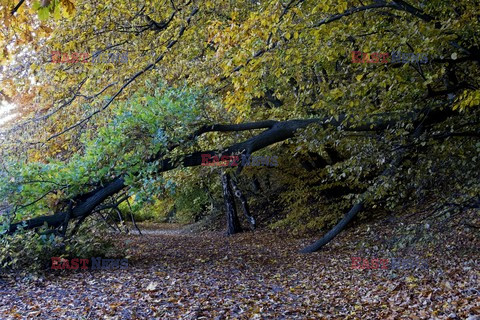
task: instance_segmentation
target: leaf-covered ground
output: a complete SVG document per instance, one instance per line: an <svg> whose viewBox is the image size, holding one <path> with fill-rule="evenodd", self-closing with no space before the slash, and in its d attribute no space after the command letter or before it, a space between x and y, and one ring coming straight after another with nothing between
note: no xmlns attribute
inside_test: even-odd
<svg viewBox="0 0 480 320"><path fill-rule="evenodd" d="M45 276L0 280L0 319L471 319L479 319L480 309L479 239L478 230L460 224L459 228L438 232L433 225L421 224L413 233L399 223L384 221L372 226L363 225L348 229L320 252L308 255L296 253L313 239L292 239L289 235L263 231L226 237L221 232L185 233L179 230L151 231L144 235L116 236L119 247L130 247L129 269L119 270L47 272ZM351 258L359 256L369 258L425 258L428 263L428 270L355 270L351 268ZM412 234L417 239L402 244ZM432 234L439 234L442 239L434 239ZM415 246L419 241L424 247Z"/></svg>

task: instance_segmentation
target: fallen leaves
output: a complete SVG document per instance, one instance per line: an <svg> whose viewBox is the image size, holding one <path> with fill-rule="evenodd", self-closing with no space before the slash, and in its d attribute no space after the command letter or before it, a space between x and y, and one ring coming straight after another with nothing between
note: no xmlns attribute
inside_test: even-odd
<svg viewBox="0 0 480 320"><path fill-rule="evenodd" d="M158 284L154 282L150 282L146 288L145 291L157 291Z"/></svg>
<svg viewBox="0 0 480 320"><path fill-rule="evenodd" d="M130 247L132 256L127 270L102 270L69 272L58 276L48 272L44 277L31 277L29 281L18 279L7 279L6 283L0 285L0 319L7 319L257 319L453 319L452 315L464 319L480 313L478 256L449 253L447 261L438 252L430 257L425 251L430 270L351 270L351 257L363 254L355 247L361 238L365 242L365 235L350 232L318 253L307 255L297 253L310 239L289 239L282 235L264 231L227 237L218 232L206 232L198 234L187 234L171 230L164 232L159 230L143 236L121 236L117 245ZM369 252L373 256L378 252Z"/></svg>

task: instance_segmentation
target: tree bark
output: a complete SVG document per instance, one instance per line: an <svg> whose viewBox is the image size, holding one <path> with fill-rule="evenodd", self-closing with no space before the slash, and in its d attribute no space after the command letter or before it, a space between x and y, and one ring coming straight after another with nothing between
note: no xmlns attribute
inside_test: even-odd
<svg viewBox="0 0 480 320"><path fill-rule="evenodd" d="M179 162L170 158L162 159L163 154L157 154L151 157L148 162L159 161L157 174L177 168L180 164L184 167L199 166L202 162L202 154L216 155L221 154L227 155L244 154L251 154L266 147L293 137L297 129L304 128L314 123L324 127L332 126L347 131L380 131L390 128L399 122L416 120L418 114L410 112L402 115L394 114L384 114L370 117L368 121L355 123L342 114L337 117L327 117L320 119L289 120L280 122L272 120L234 125L220 125L204 126L188 138L194 139L207 132L233 132L266 128L266 130L242 142L234 144L222 150L215 150L195 152L184 156L183 161ZM85 219L98 206L111 196L116 194L126 187L123 176L119 176L107 184L85 194L74 197L78 204L72 209L70 219L73 220L81 218ZM49 216L42 216L11 224L8 233L14 233L20 226L24 225L24 229L37 229L46 223L50 228L58 228L65 220L67 213L61 211ZM438 109L426 112L423 121L424 125L441 122L457 112ZM172 149L179 145L172 145L168 150Z"/></svg>
<svg viewBox="0 0 480 320"><path fill-rule="evenodd" d="M250 213L248 203L246 198L238 187L234 179L230 179L230 183L235 196L238 198L242 206L243 212L252 229L253 230L254 230L256 226L256 222L254 218Z"/></svg>
<svg viewBox="0 0 480 320"><path fill-rule="evenodd" d="M353 206L347 214L341 219L339 223L320 239L300 251L302 253L311 253L319 250L328 243L341 232L356 215L363 210L364 205L363 201Z"/></svg>
<svg viewBox="0 0 480 320"><path fill-rule="evenodd" d="M227 223L227 234L232 235L243 231L241 227L240 222L237 215L236 208L232 192L230 185L230 181L231 179L228 173L224 173L221 175L222 185L223 191L226 209Z"/></svg>
<svg viewBox="0 0 480 320"><path fill-rule="evenodd" d="M369 191L367 191L360 196L362 200L353 206L347 214L341 219L339 223L320 239L300 251L302 253L311 253L319 250L328 243L343 230L354 217L363 210L366 196L367 196ZM384 170L380 176L381 180L393 174L404 158L407 148L404 144L399 150L395 156L394 160L392 160L388 167ZM424 124L420 124L413 133L411 137L414 138L418 138L422 133L424 128Z"/></svg>
<svg viewBox="0 0 480 320"><path fill-rule="evenodd" d="M71 212L70 219L75 219L87 216L99 205L109 197L121 191L125 186L123 177L120 177L115 179L104 187L97 190L98 191L74 207ZM59 227L64 222L68 212L59 212L53 215L37 217L22 222L11 224L9 229L9 233L13 233L21 226L25 223L25 229L33 229L41 227L46 223L50 227Z"/></svg>

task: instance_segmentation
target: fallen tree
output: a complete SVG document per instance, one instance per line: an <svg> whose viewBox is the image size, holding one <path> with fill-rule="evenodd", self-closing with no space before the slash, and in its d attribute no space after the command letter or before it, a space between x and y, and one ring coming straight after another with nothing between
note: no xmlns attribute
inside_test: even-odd
<svg viewBox="0 0 480 320"><path fill-rule="evenodd" d="M203 126L193 134L189 136L187 140L194 140L207 132L234 132L267 129L262 132L242 142L234 144L226 148L219 150L200 151L185 155L179 159L175 158L165 158L163 153L159 153L149 159L148 162L157 164L156 175L180 167L191 167L201 165L202 159L201 155L207 153L213 155L232 155L245 154L249 155L264 148L294 137L298 130L314 124L324 128L337 128L343 131L354 132L382 132L395 127L402 123L411 123L414 130L408 144L403 146L394 153L394 159L391 165L384 170L381 176L389 175L392 171L392 167L396 167L403 157L414 144L414 139L419 136L418 126L427 129L432 125L440 123L451 117L455 117L459 113L438 108L433 110L422 110L417 113L393 114L381 114L367 121L356 121L348 119L344 114L337 118L327 117L320 119L311 119L280 121L265 121L239 124ZM60 211L52 215L42 216L10 224L8 233L14 233L21 226L25 229L33 229L40 228L45 224L52 229L58 229L64 226L70 220L77 220L81 223L108 199L128 187L123 176L118 176L107 183L85 194L78 195L72 199L65 199L67 203L72 203L67 210ZM346 215L334 229L318 242L304 249L303 252L314 252L330 241L364 208L364 202L359 202ZM167 149L171 151L178 147L178 144L172 144Z"/></svg>
<svg viewBox="0 0 480 320"><path fill-rule="evenodd" d="M70 74L73 64L65 68L37 70L43 110L32 108L33 113L43 113L6 134L0 134L3 146L10 137L28 136L27 143L17 144L12 150L0 148L2 159L10 153L25 154L24 162L29 162L29 147L35 146L33 170L56 171L44 164L57 157L66 162L76 153L81 154L86 147L79 142L79 136L91 130L94 137L105 124L97 116L104 113L110 121L112 107L125 92L129 100L145 86L151 92L157 89L137 81L148 75L169 80L168 86L183 85L185 80L214 93L221 108L203 108L208 111L200 117L203 122L232 122L248 114L248 119L289 119L297 117L313 119L278 121L271 120L238 124L217 124L204 126L185 139L172 140L165 149L150 145L144 150L123 147L130 138L133 144L144 145L143 133L161 139L198 124L191 121L169 121L169 117L190 108L175 108L167 117L160 113L143 115L150 128L145 129L140 121L134 122L125 132L111 131L110 136L121 134L129 138L112 139L96 150L102 155L68 168L70 175L67 179L16 179L7 172L0 171L1 183L13 185L0 190L1 201L12 202L2 232L14 233L23 225L25 229L36 229L45 225L65 236L70 221L77 221L76 229L87 217L124 199L123 195L110 201L125 189L131 189L130 176L144 174L138 164L152 167L151 174L159 176L175 168L200 166L202 154L248 155L294 137L297 131L315 125L326 131L345 132L377 132L381 137L372 135L372 139L396 144L395 151L385 147L372 154L389 160L371 172L380 182L392 174L385 166L405 163L419 155L411 155L433 140L439 147L444 139L478 137L478 119L455 121L441 128L432 129L434 125L449 119L463 119L452 108L464 111L478 106L478 64L480 53L475 37L479 29L469 12L476 12L478 5L470 1L460 1L457 9L446 3L422 4L421 8L406 1L368 1L355 6L343 3L334 6L323 2L292 0L283 4L272 2L219 2L214 10L207 5L190 0L185 3L153 4L148 9L143 2L129 2L120 10L104 10L86 0L78 19L74 19L64 29L73 32L56 37L51 41L68 43L70 48L102 46L104 52L132 52L131 42L140 43L135 52L140 58L148 57L150 62L132 68L112 69L95 64L96 69ZM367 68L350 60L350 54L363 48L386 51L438 52L438 57L428 57L428 63L398 62L387 64L373 64ZM192 151L211 147L182 148L209 132L245 132L265 129L242 142L232 139L218 150ZM363 199L370 194L360 187L353 190L361 195L359 200L334 229L307 251L315 251L328 242L368 205ZM66 75L75 85L60 96L54 95L55 106L51 106L52 92L63 86ZM85 25L102 31L84 43ZM427 138L422 140L412 135L421 123ZM136 151L140 155L137 163L122 160ZM396 110L398 113L373 115L374 110ZM118 21L111 29L104 30L104 21ZM21 189L30 184L37 184L39 191ZM441 176L442 170L426 166L425 175L434 169ZM398 128L398 135L390 139L391 128ZM246 197L239 198L247 212ZM118 40L104 48L105 40ZM83 102L92 103L91 108L84 109ZM122 165L136 168L109 169ZM20 168L19 176L30 178ZM317 186L322 182L314 181L309 186ZM338 34L347 36L338 42ZM320 117L325 114L338 115L334 117ZM119 157L117 162L104 159ZM445 105L444 110L431 105ZM303 163L304 169L315 170ZM86 171L81 165L91 165ZM411 33L412 28L423 31ZM93 175L89 170L102 172Z"/></svg>

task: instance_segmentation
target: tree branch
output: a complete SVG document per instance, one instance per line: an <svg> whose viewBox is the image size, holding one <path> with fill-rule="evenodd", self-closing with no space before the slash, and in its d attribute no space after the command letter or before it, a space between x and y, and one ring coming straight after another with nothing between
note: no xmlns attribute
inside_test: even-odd
<svg viewBox="0 0 480 320"><path fill-rule="evenodd" d="M20 7L24 2L26 0L20 0L17 4L11 11L11 15L13 15L17 12Z"/></svg>
<svg viewBox="0 0 480 320"><path fill-rule="evenodd" d="M427 22L433 21L433 17L428 15L424 13L420 10L410 5L404 1L399 0L388 3L382 0L372 4L359 7L350 8L346 10L342 13L331 16L320 21L310 27L315 28L328 23L339 20L344 17L352 15L356 13L370 10L374 9L385 8L391 8L407 12Z"/></svg>
<svg viewBox="0 0 480 320"><path fill-rule="evenodd" d="M274 144L294 137L297 130L306 127L311 124L315 124L325 127L338 127L345 131L378 131L387 129L403 120L415 120L419 115L415 113L406 113L399 119L394 120L395 117L390 117L386 114L379 118L359 123L353 122L344 115L340 115L337 119L328 116L322 119L308 119L290 120L279 122L273 121L262 121L258 123L249 123L244 125L218 125L217 129L237 129L270 127L269 129L242 142L237 143L223 149L218 150L200 151L182 156L180 161L176 158L170 158L162 159L163 155L149 160L149 162L157 161L158 165L156 172L158 174L174 169L180 166L187 167L200 166L202 162L202 154L219 155L217 154L233 155L247 153L252 153ZM119 176L106 185L86 194L75 197L78 203L72 210L71 219L83 218L91 214L93 210L107 199L127 187L123 176ZM26 222L26 229L33 229L42 226L45 222L52 227L58 227L65 219L66 212L59 212L50 216L37 217L26 221L10 224L9 233L15 232L19 226ZM421 120L424 126L428 124L445 120L451 113L439 109L422 114Z"/></svg>
<svg viewBox="0 0 480 320"><path fill-rule="evenodd" d="M183 34L186 28L185 26L181 26L176 39L171 41L167 46L167 51L163 53L152 63L147 66L142 70L138 72L125 82L125 83L107 102L103 107L95 111L85 118L78 122L68 127L60 132L53 135L46 139L45 143L60 136L61 135L74 129L89 121L92 117L99 113L108 108L115 99L117 97L122 93L125 88L133 82L139 77L143 74L152 69L158 63L162 60L168 51L168 49L172 48L178 41L178 40ZM198 12L198 8L195 7L186 21L188 26L189 25L193 16Z"/></svg>

